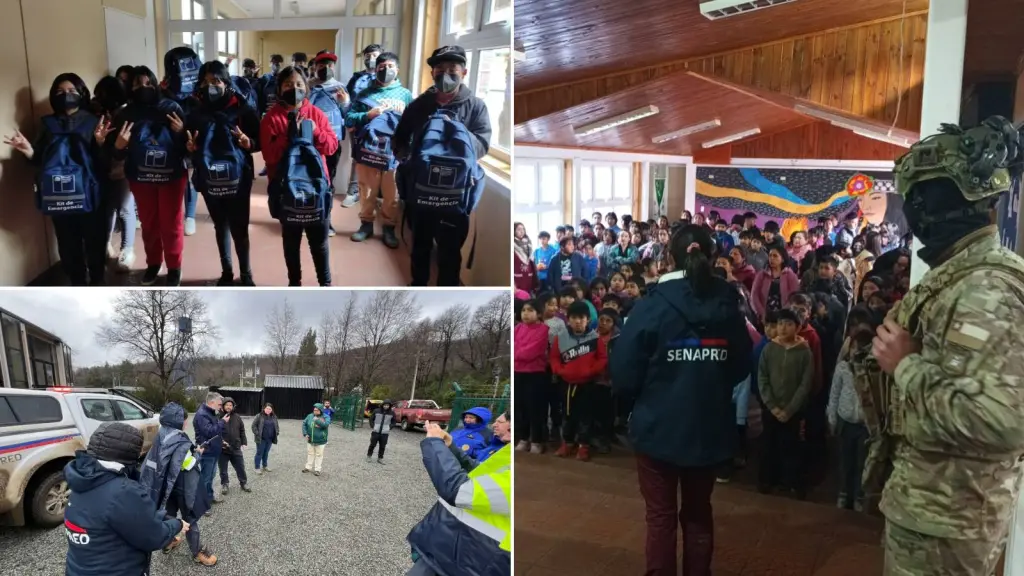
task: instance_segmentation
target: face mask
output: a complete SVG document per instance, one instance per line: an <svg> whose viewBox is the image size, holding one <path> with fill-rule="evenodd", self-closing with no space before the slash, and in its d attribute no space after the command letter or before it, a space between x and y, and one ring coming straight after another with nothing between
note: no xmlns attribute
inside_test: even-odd
<svg viewBox="0 0 1024 576"><path fill-rule="evenodd" d="M334 71L328 67L324 67L317 72L317 76L321 82L326 82L334 78Z"/></svg>
<svg viewBox="0 0 1024 576"><path fill-rule="evenodd" d="M76 93L65 93L62 97L58 96L56 100L55 105L60 109L54 111L63 112L78 108L81 102L81 96Z"/></svg>
<svg viewBox="0 0 1024 576"><path fill-rule="evenodd" d="M280 64L275 63L271 65L271 72L276 75L276 74L280 72L281 68Z"/></svg>
<svg viewBox="0 0 1024 576"><path fill-rule="evenodd" d="M366 69L369 70L375 69L376 65L376 58L369 58L369 57L364 59L364 64Z"/></svg>
<svg viewBox="0 0 1024 576"><path fill-rule="evenodd" d="M158 94L156 88L149 86L146 86L135 89L133 93L137 101L147 105L156 103L158 99Z"/></svg>
<svg viewBox="0 0 1024 576"><path fill-rule="evenodd" d="M281 98L283 102L291 106L299 106L305 98L306 95L305 90L299 89L289 89L283 93Z"/></svg>
<svg viewBox="0 0 1024 576"><path fill-rule="evenodd" d="M257 75L255 69L247 68L244 71L244 76L247 78L253 78Z"/></svg>
<svg viewBox="0 0 1024 576"><path fill-rule="evenodd" d="M385 68L376 72L376 78L378 82L385 85L389 84L394 81L397 75L397 70L393 68Z"/></svg>
<svg viewBox="0 0 1024 576"><path fill-rule="evenodd" d="M440 92L449 93L453 92L458 88L461 83L461 78L454 74L439 74L434 77L434 85Z"/></svg>
<svg viewBox="0 0 1024 576"><path fill-rule="evenodd" d="M223 98L226 95L225 88L217 86L209 85L206 92L207 97L210 102L217 102Z"/></svg>

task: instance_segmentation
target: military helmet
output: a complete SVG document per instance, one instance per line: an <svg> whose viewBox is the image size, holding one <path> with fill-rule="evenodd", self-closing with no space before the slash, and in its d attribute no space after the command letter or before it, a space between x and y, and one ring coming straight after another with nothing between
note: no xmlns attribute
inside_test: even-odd
<svg viewBox="0 0 1024 576"><path fill-rule="evenodd" d="M913 144L908 152L897 160L894 170L897 192L905 198L915 184L933 179L948 178L954 182L967 200L977 201L996 196L1009 190L1011 186L1011 176L1010 167L1021 162L1020 136L1017 128L1003 116L993 116L974 128L965 128L951 124L942 124L939 133Z"/></svg>

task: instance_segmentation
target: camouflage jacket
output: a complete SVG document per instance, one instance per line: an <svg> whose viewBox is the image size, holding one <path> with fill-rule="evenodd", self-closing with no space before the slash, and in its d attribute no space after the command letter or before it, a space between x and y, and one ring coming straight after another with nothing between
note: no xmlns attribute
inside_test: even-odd
<svg viewBox="0 0 1024 576"><path fill-rule="evenodd" d="M1024 259L1001 247L994 225L966 237L951 250L952 257L929 271L889 315L922 342L922 351L902 360L895 371L889 409L892 419L901 424L895 428L889 423L893 454L893 470L883 492L880 509L889 521L907 529L940 538L992 540L1004 536L1015 506L1024 448L1024 293Z"/></svg>

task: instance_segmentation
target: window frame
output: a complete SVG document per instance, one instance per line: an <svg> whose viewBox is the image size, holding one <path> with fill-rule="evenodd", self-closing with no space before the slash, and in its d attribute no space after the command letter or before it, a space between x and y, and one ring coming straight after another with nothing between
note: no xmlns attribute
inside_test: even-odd
<svg viewBox="0 0 1024 576"><path fill-rule="evenodd" d="M513 185L511 197L513 214L517 215L524 214L537 214L539 223L539 215L549 212L556 211L560 214L560 221L564 219L565 209L565 161L556 159L534 158L523 158L517 157L513 170L522 165L533 164L535 171L535 182L536 200L531 203L520 202L515 192L515 188ZM543 166L552 166L558 169L561 183L557 201L553 203L542 202L541 185L542 180L541 175ZM532 230L527 229L527 234L534 238L543 228ZM551 234L554 230L546 230Z"/></svg>
<svg viewBox="0 0 1024 576"><path fill-rule="evenodd" d="M114 407L116 417L118 421L130 422L140 420L144 420L148 418L147 411L128 400L115 398L111 400ZM139 411L142 417L136 418L128 418L121 406L122 404L126 404Z"/></svg>
<svg viewBox="0 0 1024 576"><path fill-rule="evenodd" d="M616 211L618 218L622 216L617 209L621 205L626 204L633 206L636 192L633 188L633 181L635 177L633 163L624 161L602 161L582 160L574 163L575 167L573 197L573 206L572 217L589 218L591 213L596 212L607 213L610 209ZM609 167L612 171L611 190L611 198L607 200L597 200L595 190L591 189L591 201L584 202L582 198L582 174L584 170L591 170L591 176L590 180L592 188L595 181L593 170L599 167ZM623 166L629 170L629 196L625 198L619 198L615 196L615 181L614 174L615 168L622 168ZM628 213L632 215L632 207ZM633 215L635 219L638 215Z"/></svg>
<svg viewBox="0 0 1024 576"><path fill-rule="evenodd" d="M56 399L50 396L36 395L26 395L15 394L11 395L5 395L4 397L18 422L16 425L30 425L58 423L64 421L64 412L61 403ZM57 407L57 418L49 420L23 420L16 405L15 400L38 401L41 403L51 403Z"/></svg>
<svg viewBox="0 0 1024 576"><path fill-rule="evenodd" d="M82 398L79 402L85 418L98 422L114 422L118 421L118 413L114 407L112 399L106 398ZM109 410L112 420L100 420L92 417L87 410L85 404L87 402L106 402L109 408Z"/></svg>
<svg viewBox="0 0 1024 576"><path fill-rule="evenodd" d="M218 29L216 33L217 38L216 43L217 55L217 59L226 64L229 69L229 74L235 76L240 75L239 72L241 48L240 43L240 34L238 30L220 30ZM218 13L215 20L230 20L233 19L222 13ZM234 39L235 49L234 53L230 52L229 48L231 44L232 34ZM224 34L225 45L221 47L220 38L220 33ZM230 69L234 67L234 72Z"/></svg>

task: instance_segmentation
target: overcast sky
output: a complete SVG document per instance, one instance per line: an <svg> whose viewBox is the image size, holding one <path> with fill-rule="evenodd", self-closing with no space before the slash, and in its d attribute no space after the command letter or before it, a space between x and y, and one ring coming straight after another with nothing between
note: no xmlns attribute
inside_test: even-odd
<svg viewBox="0 0 1024 576"><path fill-rule="evenodd" d="M118 363L125 357L122 349L108 350L96 343L96 327L110 317L115 297L125 289L118 288L60 289L35 289L0 290L0 307L60 337L75 351L74 362L76 367ZM250 290L200 290L200 295L207 303L212 321L219 329L220 339L214 351L219 355L263 352L264 320L273 306L287 298L294 308L301 322L308 326L317 327L323 311L330 309L340 310L352 294L362 291L362 298L368 298L373 291L322 290ZM424 317L435 317L451 304L464 303L475 308L497 295L509 292L501 290L424 290L415 290Z"/></svg>

